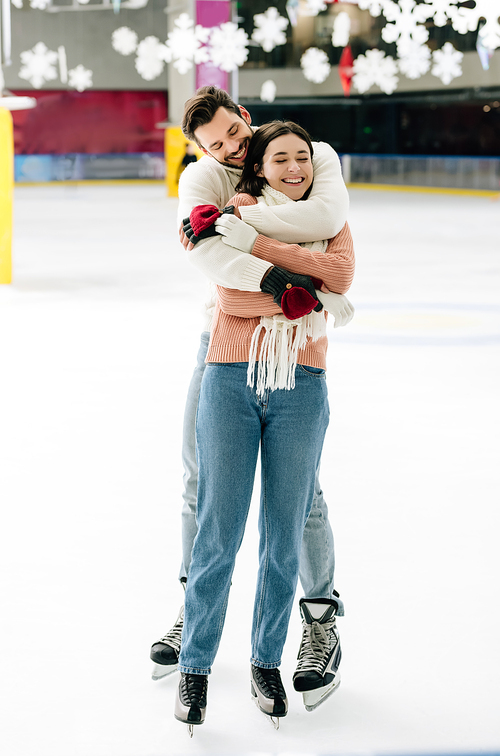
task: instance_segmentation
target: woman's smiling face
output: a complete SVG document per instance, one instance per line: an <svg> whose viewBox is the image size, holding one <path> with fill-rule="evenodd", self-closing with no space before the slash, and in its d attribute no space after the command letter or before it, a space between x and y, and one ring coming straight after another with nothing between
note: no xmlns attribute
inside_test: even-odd
<svg viewBox="0 0 500 756"><path fill-rule="evenodd" d="M300 199L311 186L313 178L313 169L310 151L306 142L295 134L290 133L278 137L270 142L267 147L260 170L255 166L258 176L265 178L271 187L283 193L291 199L296 200Z"/></svg>

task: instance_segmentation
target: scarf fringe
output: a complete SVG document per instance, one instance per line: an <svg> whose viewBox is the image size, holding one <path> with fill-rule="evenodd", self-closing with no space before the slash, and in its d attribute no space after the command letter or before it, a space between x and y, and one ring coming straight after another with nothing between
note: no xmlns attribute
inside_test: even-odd
<svg viewBox="0 0 500 756"><path fill-rule="evenodd" d="M252 337L249 356L249 364L247 374L247 385L251 387L256 386L256 394L261 397L266 389L273 390L279 389L292 390L295 386L295 369L297 365L298 351L306 345L308 338L315 342L326 333L326 325L323 313L312 312L308 315L296 320L291 321L281 316L267 317L263 316ZM264 332L259 354L257 355L259 340L262 332ZM254 375L256 366L258 375Z"/></svg>
<svg viewBox="0 0 500 756"><path fill-rule="evenodd" d="M306 345L308 338L315 342L327 333L324 312L314 312L293 321L286 319L284 315L262 316L259 324L254 331L251 342L247 375L247 385L253 387L256 379L256 393L261 398L266 389L272 390L281 389L292 390L295 386L295 372L299 350ZM280 205L292 201L285 195L269 186L265 186L258 201L270 206ZM300 244L311 250L325 252L327 247L327 240ZM257 356L259 341L262 331L264 331L260 352ZM257 363L257 375L254 374Z"/></svg>

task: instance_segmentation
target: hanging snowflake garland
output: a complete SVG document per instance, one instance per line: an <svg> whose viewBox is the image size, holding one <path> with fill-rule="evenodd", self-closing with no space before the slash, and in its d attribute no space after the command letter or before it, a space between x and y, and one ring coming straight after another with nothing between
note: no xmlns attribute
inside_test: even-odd
<svg viewBox="0 0 500 756"><path fill-rule="evenodd" d="M319 84L324 82L330 74L331 68L327 54L323 51L315 47L311 47L301 56L300 63L302 69L305 77L308 81Z"/></svg>
<svg viewBox="0 0 500 756"><path fill-rule="evenodd" d="M137 33L128 27L124 26L115 30L112 34L112 43L113 49L122 55L126 56L130 55L136 51L138 43L138 37Z"/></svg>
<svg viewBox="0 0 500 756"><path fill-rule="evenodd" d="M449 41L439 50L432 52L433 66L431 72L434 76L438 77L446 85L450 84L453 79L462 76L462 68L461 64L464 56L462 52L457 51Z"/></svg>
<svg viewBox="0 0 500 756"><path fill-rule="evenodd" d="M285 29L289 26L289 21L280 15L276 7L269 7L265 13L257 14L253 16L255 27L251 39L261 45L265 52L270 52L277 46L286 44L286 38Z"/></svg>
<svg viewBox="0 0 500 756"><path fill-rule="evenodd" d="M32 9L45 10L48 6L50 2L50 0L30 0L30 6ZM22 8L22 4L21 2L21 6Z"/></svg>
<svg viewBox="0 0 500 756"><path fill-rule="evenodd" d="M80 64L74 68L68 71L68 82L70 87L74 87L77 91L81 92L93 86L92 78L93 73L90 69L86 69L82 64Z"/></svg>
<svg viewBox="0 0 500 756"><path fill-rule="evenodd" d="M372 17L378 17L383 11L387 0L358 0L358 5L361 10L368 10Z"/></svg>
<svg viewBox="0 0 500 756"><path fill-rule="evenodd" d="M384 3L383 12L389 23L382 29L381 34L384 41L388 43L396 42L399 57L404 57L412 43L423 44L429 39L429 31L422 25L426 18L426 11L423 5L417 5L415 0L399 0L399 2L390 1Z"/></svg>
<svg viewBox="0 0 500 756"><path fill-rule="evenodd" d="M351 23L350 15L346 12L339 12L335 18L332 36L332 46L345 48L349 42Z"/></svg>
<svg viewBox="0 0 500 756"><path fill-rule="evenodd" d="M37 89L41 88L46 81L51 81L57 79L57 74L56 65L58 61L58 53L48 49L43 42L39 42L30 50L22 52L20 55L22 66L18 75L22 79L29 81L33 87Z"/></svg>
<svg viewBox="0 0 500 756"><path fill-rule="evenodd" d="M453 20L457 14L457 4L460 0L425 0L425 4L423 7L427 14L426 19L432 19L435 26L442 27L447 24L448 20Z"/></svg>
<svg viewBox="0 0 500 756"><path fill-rule="evenodd" d="M12 5L18 9L22 9L23 7L23 0L12 0Z"/></svg>
<svg viewBox="0 0 500 756"><path fill-rule="evenodd" d="M266 80L262 85L260 93L260 97L261 101L270 103L274 102L276 95L277 88L275 82L272 80Z"/></svg>
<svg viewBox="0 0 500 756"><path fill-rule="evenodd" d="M478 32L485 47L492 50L497 49L500 45L500 25L499 21L500 13L499 0L475 0L475 8L459 7L455 16L452 20L452 27L461 34L476 30L482 17L485 22Z"/></svg>
<svg viewBox="0 0 500 756"><path fill-rule="evenodd" d="M210 46L209 51L210 59L215 66L226 72L230 72L235 70L247 60L249 39L247 33L242 29L238 28L237 24L232 22L226 22L212 29L210 37Z"/></svg>
<svg viewBox="0 0 500 756"><path fill-rule="evenodd" d="M173 66L182 74L192 69L194 64L198 64L209 60L209 49L203 45L208 42L211 30L200 25L195 26L193 21L187 13L183 13L174 21L174 30L169 33L166 44L168 50L169 60L173 62Z"/></svg>
<svg viewBox="0 0 500 756"><path fill-rule="evenodd" d="M301 15L308 16L317 16L319 12L326 10L327 5L325 0L306 0L306 3Z"/></svg>
<svg viewBox="0 0 500 756"><path fill-rule="evenodd" d="M360 93L364 93L370 89L373 85L378 86L381 90L387 94L391 94L397 88L398 80L397 73L398 69L396 61L390 56L386 56L384 52L377 49L367 50L366 55L360 55L354 60L353 67L354 73L352 81L353 85Z"/></svg>
<svg viewBox="0 0 500 756"><path fill-rule="evenodd" d="M137 56L135 62L135 67L140 76L144 79L148 81L154 80L163 72L165 61L168 60L169 56L166 46L161 43L157 37L153 36L149 36L140 42L137 48Z"/></svg>
<svg viewBox="0 0 500 756"><path fill-rule="evenodd" d="M429 71L431 63L430 61L431 55L430 48L426 45L421 45L412 42L407 50L405 55L399 59L399 70L410 79L417 79Z"/></svg>

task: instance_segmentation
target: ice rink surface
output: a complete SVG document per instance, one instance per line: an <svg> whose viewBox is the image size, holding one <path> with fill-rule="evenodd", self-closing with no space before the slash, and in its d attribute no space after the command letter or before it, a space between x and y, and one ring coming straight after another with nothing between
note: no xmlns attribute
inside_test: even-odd
<svg viewBox="0 0 500 756"><path fill-rule="evenodd" d="M175 222L176 200L165 198L162 185L19 187L15 194L14 282L0 288L0 459L2 603L0 684L2 721L0 749L7 756L136 756L297 754L376 755L500 752L499 455L500 401L500 202L491 198L352 189L350 219L357 255L357 274L349 296L356 308L355 320L344 330L329 329L328 381L332 414L320 475L336 536L337 582L347 610L339 624L344 654L341 689L315 712L307 713L291 683L300 636L298 592L281 669L291 708L278 733L251 702L249 686L249 632L256 572L258 486L234 577L225 631L210 681L207 720L190 741L186 727L172 718L177 675L153 683L148 647L173 624L183 597L179 586L181 482L180 440L185 394L198 347L205 284L178 243Z"/></svg>

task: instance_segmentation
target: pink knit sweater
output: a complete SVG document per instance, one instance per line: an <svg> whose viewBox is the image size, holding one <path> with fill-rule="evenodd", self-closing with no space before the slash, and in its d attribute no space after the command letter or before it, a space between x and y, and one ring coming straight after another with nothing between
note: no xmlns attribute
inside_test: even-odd
<svg viewBox="0 0 500 756"><path fill-rule="evenodd" d="M283 312L274 302L270 294L259 292L246 292L217 286L217 299L212 326L210 343L206 362L248 362L251 339L262 315L271 316ZM259 235L252 251L253 255L291 272L312 276L321 279L332 292L343 294L349 290L354 274L354 249L350 230L347 222L340 232L330 241L325 252L315 252L295 244L287 244ZM314 342L309 340L305 347L298 352L298 364L326 369L326 355L328 340L326 336ZM257 204L257 199L247 194L238 194L227 203L238 206Z"/></svg>

